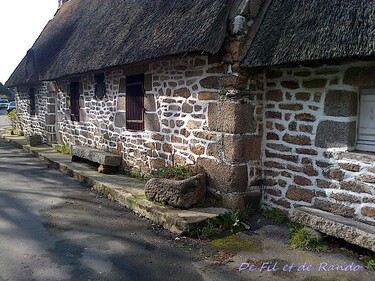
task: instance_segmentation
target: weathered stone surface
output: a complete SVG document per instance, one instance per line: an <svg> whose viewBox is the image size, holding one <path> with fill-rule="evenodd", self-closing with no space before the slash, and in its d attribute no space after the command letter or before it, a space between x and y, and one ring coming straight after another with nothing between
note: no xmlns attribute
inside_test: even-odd
<svg viewBox="0 0 375 281"><path fill-rule="evenodd" d="M180 88L182 89L175 90L173 94L174 97L177 97L188 98L192 95L191 94L188 88Z"/></svg>
<svg viewBox="0 0 375 281"><path fill-rule="evenodd" d="M115 113L114 122L115 127L125 127L126 125L126 112L125 112L118 111Z"/></svg>
<svg viewBox="0 0 375 281"><path fill-rule="evenodd" d="M302 135L298 135L294 136L289 134L285 134L283 137L283 140L288 143L300 145L309 145L311 144L311 140L310 137Z"/></svg>
<svg viewBox="0 0 375 281"><path fill-rule="evenodd" d="M145 112L144 117L145 130L157 132L161 131L160 130L160 124L159 117L157 113L146 113Z"/></svg>
<svg viewBox="0 0 375 281"><path fill-rule="evenodd" d="M298 162L298 157L297 155L283 154L271 152L268 150L266 150L265 153L267 158L277 158L296 163Z"/></svg>
<svg viewBox="0 0 375 281"><path fill-rule="evenodd" d="M116 167L114 166L119 166L121 162L121 156L112 154L92 148L80 146L71 146L71 155L74 156L88 160L102 165Z"/></svg>
<svg viewBox="0 0 375 281"><path fill-rule="evenodd" d="M352 92L343 90L329 90L325 98L324 111L327 116L341 116L339 117L355 116L357 115L358 99L358 95L356 92Z"/></svg>
<svg viewBox="0 0 375 281"><path fill-rule="evenodd" d="M363 174L365 175L362 175L355 177L356 180L367 183L375 183L375 175L367 174Z"/></svg>
<svg viewBox="0 0 375 281"><path fill-rule="evenodd" d="M313 166L305 166L303 170L304 173L309 176L318 176L319 173L318 172Z"/></svg>
<svg viewBox="0 0 375 281"><path fill-rule="evenodd" d="M291 206L291 205L287 200L283 199L279 199L271 198L270 201L275 204L281 206L285 208L290 208Z"/></svg>
<svg viewBox="0 0 375 281"><path fill-rule="evenodd" d="M298 111L302 110L303 109L303 105L301 104L279 104L279 109L285 110Z"/></svg>
<svg viewBox="0 0 375 281"><path fill-rule="evenodd" d="M144 87L145 91L152 91L152 74L146 74L144 78Z"/></svg>
<svg viewBox="0 0 375 281"><path fill-rule="evenodd" d="M334 188L334 184L332 182L319 179L317 179L317 186L321 188Z"/></svg>
<svg viewBox="0 0 375 281"><path fill-rule="evenodd" d="M348 194L342 193L332 193L330 197L330 198L334 199L338 201L345 201L353 203L360 203L361 201L361 199L359 197Z"/></svg>
<svg viewBox="0 0 375 281"><path fill-rule="evenodd" d="M231 102L227 101L222 103L210 103L208 107L208 120L209 126L212 131L217 131L221 132L237 134L244 133L252 133L256 132L258 125L253 115L254 107L251 103L247 102Z"/></svg>
<svg viewBox="0 0 375 281"><path fill-rule="evenodd" d="M317 118L313 115L308 113L303 113L299 114L296 114L295 119L299 121L310 122L314 122L316 119Z"/></svg>
<svg viewBox="0 0 375 281"><path fill-rule="evenodd" d="M281 90L270 90L266 92L266 100L278 102L283 101L283 94Z"/></svg>
<svg viewBox="0 0 375 281"><path fill-rule="evenodd" d="M358 172L360 169L360 165L355 164L351 163L338 163L338 164L341 168L346 170L349 171Z"/></svg>
<svg viewBox="0 0 375 281"><path fill-rule="evenodd" d="M278 134L272 132L268 132L266 136L266 139L269 140L279 140L279 138Z"/></svg>
<svg viewBox="0 0 375 281"><path fill-rule="evenodd" d="M289 186L287 193L286 191L286 196L287 198L292 200L299 201L311 202L313 197L314 197L314 192L310 190L303 188L298 187L293 185Z"/></svg>
<svg viewBox="0 0 375 281"><path fill-rule="evenodd" d="M247 189L248 180L247 169L246 165L235 166L219 162L215 159L203 158L198 158L197 163L198 166L203 168L205 171L209 180L210 186L218 190L226 192L245 192Z"/></svg>
<svg viewBox="0 0 375 281"><path fill-rule="evenodd" d="M37 146L42 144L42 139L41 135L31 135L27 137L27 140L30 146Z"/></svg>
<svg viewBox="0 0 375 281"><path fill-rule="evenodd" d="M296 100L300 100L305 101L309 100L311 96L311 94L306 92L298 92L300 93L296 93Z"/></svg>
<svg viewBox="0 0 375 281"><path fill-rule="evenodd" d="M247 162L251 160L259 160L261 151L261 137L256 136L240 135L224 135L224 154L226 159L230 162L238 162L242 163Z"/></svg>
<svg viewBox="0 0 375 281"><path fill-rule="evenodd" d="M120 81L119 89L119 93L126 93L126 80L125 78L121 78Z"/></svg>
<svg viewBox="0 0 375 281"><path fill-rule="evenodd" d="M290 152L292 149L293 148L280 144L267 143L266 145L267 147L278 151L285 152Z"/></svg>
<svg viewBox="0 0 375 281"><path fill-rule="evenodd" d="M350 146L354 146L356 137L356 122L342 122L330 121L326 121L321 121L318 126L316 136L315 142L315 146L324 148L343 147Z"/></svg>
<svg viewBox="0 0 375 281"><path fill-rule="evenodd" d="M222 80L221 77L217 76L210 76L205 78L200 81L200 85L204 88L211 89L220 89L222 84Z"/></svg>
<svg viewBox="0 0 375 281"><path fill-rule="evenodd" d="M267 111L265 114L265 118L268 119L279 119L279 121L282 117L282 113L281 112L271 111Z"/></svg>
<svg viewBox="0 0 375 281"><path fill-rule="evenodd" d="M340 186L342 189L351 191L359 193L365 193L372 194L372 188L368 185L357 181L351 180L347 180L349 181L344 181L340 182Z"/></svg>
<svg viewBox="0 0 375 281"><path fill-rule="evenodd" d="M216 92L213 92L203 91L198 93L198 99L201 100L217 100L219 96L220 95Z"/></svg>
<svg viewBox="0 0 375 281"><path fill-rule="evenodd" d="M307 186L312 185L312 184L311 180L305 177L299 176L295 176L294 181L297 184L303 186Z"/></svg>
<svg viewBox="0 0 375 281"><path fill-rule="evenodd" d="M358 245L361 247L375 251L375 227L370 225L355 221L327 212L306 207L299 207L295 209L293 214L290 219L294 222L300 223L310 227L328 235L343 239L348 242Z"/></svg>
<svg viewBox="0 0 375 281"><path fill-rule="evenodd" d="M375 208L366 206L367 207L363 207L361 210L361 214L365 216L369 217L373 219L375 219Z"/></svg>
<svg viewBox="0 0 375 281"><path fill-rule="evenodd" d="M296 151L297 154L315 155L318 155L318 152L314 149L309 149L297 148Z"/></svg>
<svg viewBox="0 0 375 281"><path fill-rule="evenodd" d="M258 210L261 200L261 193L258 191L252 191L248 192L239 194L224 194L222 197L222 203L224 207L229 208L233 210L238 210L245 215L249 215L244 212L249 210L246 207L251 206L253 210Z"/></svg>
<svg viewBox="0 0 375 281"><path fill-rule="evenodd" d="M316 198L314 206L317 208L322 210L325 211L345 217L354 217L355 213L355 211L353 208L349 207L339 204L333 203L328 201L317 199Z"/></svg>
<svg viewBox="0 0 375 281"><path fill-rule="evenodd" d="M117 110L125 110L126 108L126 96L120 95L119 97L118 95L117 102Z"/></svg>
<svg viewBox="0 0 375 281"><path fill-rule="evenodd" d="M347 84L360 87L364 87L371 86L375 85L375 66L367 66L365 67L352 67L348 69L345 73L343 81L345 85L346 84Z"/></svg>
<svg viewBox="0 0 375 281"><path fill-rule="evenodd" d="M188 208L202 200L204 196L206 189L206 182L204 174L200 174L184 180L176 180L160 178L153 178L146 182L145 187L145 194L148 199L158 202L164 202L171 206L179 208Z"/></svg>
<svg viewBox="0 0 375 281"><path fill-rule="evenodd" d="M306 88L324 88L327 82L327 80L325 79L315 79L311 80L303 81L303 87Z"/></svg>
<svg viewBox="0 0 375 281"><path fill-rule="evenodd" d="M155 95L151 94L146 94L144 97L144 107L146 111L152 111L150 112L156 111L156 106Z"/></svg>
<svg viewBox="0 0 375 281"><path fill-rule="evenodd" d="M288 89L298 89L299 87L299 82L297 81L289 80L287 81L283 81L281 82L281 86Z"/></svg>

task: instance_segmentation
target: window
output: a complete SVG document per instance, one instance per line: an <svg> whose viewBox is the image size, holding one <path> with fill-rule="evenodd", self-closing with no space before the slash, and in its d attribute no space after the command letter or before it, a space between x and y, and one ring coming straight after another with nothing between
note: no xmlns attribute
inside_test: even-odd
<svg viewBox="0 0 375 281"><path fill-rule="evenodd" d="M35 90L34 88L30 88L29 90L30 106L30 115L35 115L36 111L35 110Z"/></svg>
<svg viewBox="0 0 375 281"><path fill-rule="evenodd" d="M373 90L362 90L360 97L359 121L358 128L358 132L357 143L356 148L359 150L375 152L375 89Z"/></svg>
<svg viewBox="0 0 375 281"><path fill-rule="evenodd" d="M95 88L95 98L98 100L102 100L106 93L106 90L104 80L104 74L98 74L96 75L95 76L95 83L96 81Z"/></svg>
<svg viewBox="0 0 375 281"><path fill-rule="evenodd" d="M71 112L71 120L79 122L79 99L80 94L79 93L79 82L71 82L70 85L70 94Z"/></svg>
<svg viewBox="0 0 375 281"><path fill-rule="evenodd" d="M126 77L126 128L132 130L144 130L144 75L143 74L139 75L130 76Z"/></svg>

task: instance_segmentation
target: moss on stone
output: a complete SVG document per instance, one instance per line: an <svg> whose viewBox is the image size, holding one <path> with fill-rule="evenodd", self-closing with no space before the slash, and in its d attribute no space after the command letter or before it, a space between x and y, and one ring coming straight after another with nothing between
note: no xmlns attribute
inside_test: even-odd
<svg viewBox="0 0 375 281"><path fill-rule="evenodd" d="M217 249L231 251L246 251L261 252L260 242L252 238L248 237L241 233L237 233L232 235L210 241L210 245Z"/></svg>

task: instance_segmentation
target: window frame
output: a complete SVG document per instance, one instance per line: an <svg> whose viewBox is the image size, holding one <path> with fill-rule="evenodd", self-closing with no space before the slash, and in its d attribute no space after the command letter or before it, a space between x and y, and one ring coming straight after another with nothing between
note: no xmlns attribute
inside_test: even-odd
<svg viewBox="0 0 375 281"><path fill-rule="evenodd" d="M144 117L145 113L144 102L145 95L144 80L144 74L140 74L136 75L126 76L126 129L133 131L144 131L145 126L144 125L145 118Z"/></svg>
<svg viewBox="0 0 375 281"><path fill-rule="evenodd" d="M100 74L96 74L94 78L95 78L95 85L94 96L96 100L102 100L105 96L106 98L106 92L105 77L104 73L98 73Z"/></svg>
<svg viewBox="0 0 375 281"><path fill-rule="evenodd" d="M375 152L375 127L367 129L361 127L361 121L363 117L366 113L365 113L362 105L364 97L372 96L374 101L367 101L363 102L367 105L371 102L374 102L374 107L371 109L370 114L375 117L375 92L375 88L373 89L362 89L359 93L358 114L357 131L356 150L363 152ZM366 131L370 129L370 132Z"/></svg>
<svg viewBox="0 0 375 281"><path fill-rule="evenodd" d="M70 82L69 85L69 89L70 105L71 117L71 121L80 122L80 108L79 104L80 96L80 83L75 81L76 82Z"/></svg>

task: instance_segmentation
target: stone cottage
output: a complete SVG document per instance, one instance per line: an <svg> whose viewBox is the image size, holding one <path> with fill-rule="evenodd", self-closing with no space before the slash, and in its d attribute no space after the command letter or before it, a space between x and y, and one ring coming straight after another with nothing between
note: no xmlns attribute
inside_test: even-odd
<svg viewBox="0 0 375 281"><path fill-rule="evenodd" d="M279 208L292 216L303 210L321 210L320 217L327 213L359 222L369 227L375 224L375 124L374 120L375 94L375 5L373 1L313 0L309 1L259 0L228 0L154 1L121 1L71 0L64 2L7 82L7 86L17 87L18 114L20 118L19 128L25 135L38 134L45 142L92 147L122 156L122 165L144 173L168 165L196 164L203 167L208 173L210 189L220 195L224 206L243 209L250 204L254 205L262 193L262 206Z"/></svg>
<svg viewBox="0 0 375 281"><path fill-rule="evenodd" d="M344 238L349 241L375 250L375 228L369 225L375 225L375 49L375 3L371 1L293 1L293 6L289 1L272 0L243 60L243 66L263 77L264 90L263 97L262 171L263 191L262 205L279 208L294 216L295 220L302 222L329 234ZM359 228L362 232L372 233L372 240L357 233ZM339 227L338 222L344 222L345 226L353 225L356 230ZM363 223L353 224L351 219Z"/></svg>
<svg viewBox="0 0 375 281"><path fill-rule="evenodd" d="M261 1L196 0L188 1L123 1L71 0L61 2L61 6L9 79L6 84L17 88L19 128L25 135L39 135L44 143L87 146L122 156L122 165L144 174L164 166L197 164L206 168L212 190L220 195L225 206L244 208L251 198L260 199L260 151L262 128L262 82L255 79L250 92L247 77L240 68L241 47L261 6ZM236 98L240 92L244 97L240 99Z"/></svg>

